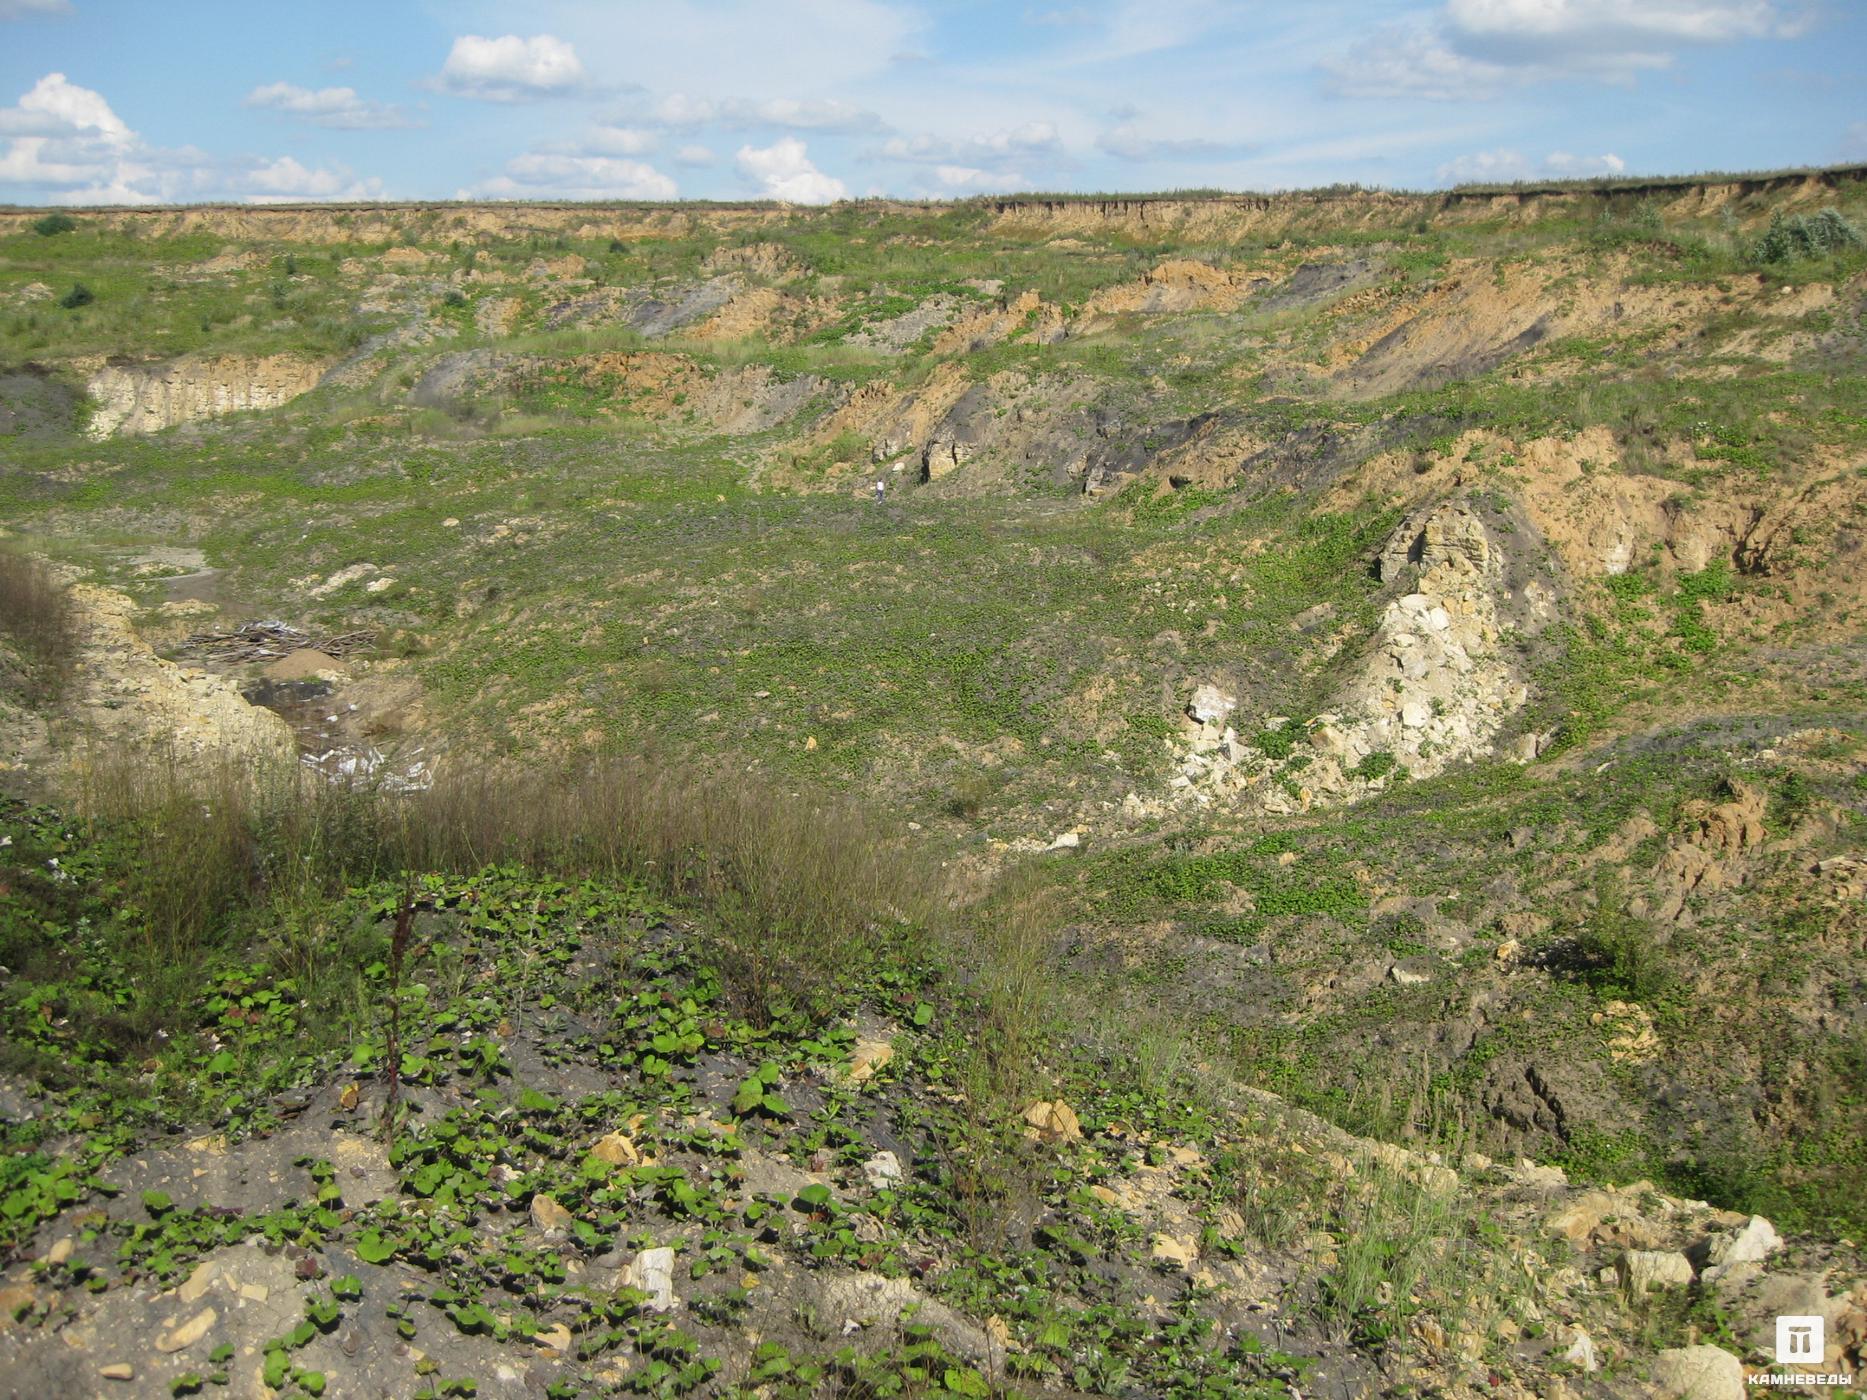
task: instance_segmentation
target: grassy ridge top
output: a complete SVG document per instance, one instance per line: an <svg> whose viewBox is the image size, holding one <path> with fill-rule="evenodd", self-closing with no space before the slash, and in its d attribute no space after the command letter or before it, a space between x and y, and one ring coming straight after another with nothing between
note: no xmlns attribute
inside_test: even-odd
<svg viewBox="0 0 1867 1400"><path fill-rule="evenodd" d="M1201 187L1108 191L1016 191L935 201L915 201L883 196L862 197L846 202L857 205L938 208L972 204L999 207L1034 201L1123 201L1350 198L1357 196L1393 196L1413 199L1460 198L1473 195L1569 193L1639 193L1735 185L1769 186L1812 180L1835 185L1867 178L1867 165L1840 164L1736 171L1718 170L1671 175L1620 175L1492 182L1462 182L1438 191L1350 184L1263 191ZM775 209L796 207L770 200L540 200L518 201L428 200L272 202L262 207L281 211L482 208L587 209L616 207L654 209ZM156 212L175 208L249 210L257 206L207 202L155 206L71 205L58 207L75 212ZM0 203L0 211L44 213L41 207Z"/></svg>

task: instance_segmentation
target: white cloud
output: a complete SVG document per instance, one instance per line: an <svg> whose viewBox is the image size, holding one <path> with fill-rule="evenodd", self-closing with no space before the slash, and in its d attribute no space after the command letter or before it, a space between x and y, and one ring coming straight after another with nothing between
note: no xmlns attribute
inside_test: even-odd
<svg viewBox="0 0 1867 1400"><path fill-rule="evenodd" d="M1098 149L1119 159L1141 162L1180 159L1205 160L1235 158L1252 153L1258 148L1250 143L1217 141L1205 138L1172 137L1150 133L1140 121L1124 120L1098 134L1096 144Z"/></svg>
<svg viewBox="0 0 1867 1400"><path fill-rule="evenodd" d="M819 170L809 159L805 143L794 137L784 137L767 148L741 147L736 156L736 165L741 174L755 183L766 197L788 203L821 204L847 198L849 193L843 182Z"/></svg>
<svg viewBox="0 0 1867 1400"><path fill-rule="evenodd" d="M575 44L601 81L647 81L659 91L737 95L751 102L784 95L856 98L862 82L889 74L893 55L917 45L922 32L931 27L922 6L898 0L724 0L656 0L653 6L584 0L547 0L526 12L550 16L548 28ZM479 1L473 11L484 14L516 9Z"/></svg>
<svg viewBox="0 0 1867 1400"><path fill-rule="evenodd" d="M670 200L679 196L676 182L644 161L599 155L533 152L508 160L504 173L462 193L469 196L509 199L601 199Z"/></svg>
<svg viewBox="0 0 1867 1400"><path fill-rule="evenodd" d="M1443 184L1515 182L1529 177L1532 165L1520 152L1505 148L1462 155L1440 165L1436 172L1437 179Z"/></svg>
<svg viewBox="0 0 1867 1400"><path fill-rule="evenodd" d="M690 144L681 146L675 153L675 161L683 166L696 167L710 166L715 160L714 152L704 145Z"/></svg>
<svg viewBox="0 0 1867 1400"><path fill-rule="evenodd" d="M1626 170L1626 162L1613 152L1596 155L1578 155L1565 152L1551 152L1543 162L1545 171L1562 178L1576 178L1623 174Z"/></svg>
<svg viewBox="0 0 1867 1400"><path fill-rule="evenodd" d="M1634 43L1717 43L1746 38L1785 37L1801 31L1804 20L1786 15L1773 0L1564 0L1447 0L1444 15L1455 31L1473 38L1604 48Z"/></svg>
<svg viewBox="0 0 1867 1400"><path fill-rule="evenodd" d="M927 134L889 139L876 152L883 158L920 164L975 167L982 169L1003 169L1010 163L1055 155L1061 147L1058 129L1048 121L1035 121L983 135L961 138L950 138Z"/></svg>
<svg viewBox="0 0 1867 1400"><path fill-rule="evenodd" d="M1438 11L1383 26L1321 64L1328 87L1337 94L1361 97L1418 97L1445 100L1491 97L1515 84L1575 77L1626 85L1643 72L1669 68L1682 48L1760 39L1795 37L1807 24L1774 0L1491 0L1447 0Z"/></svg>
<svg viewBox="0 0 1867 1400"><path fill-rule="evenodd" d="M656 148L660 140L655 133L634 128L612 125L602 125L594 128L584 142L585 149L595 154L632 156L644 154Z"/></svg>
<svg viewBox="0 0 1867 1400"><path fill-rule="evenodd" d="M657 122L670 127L687 127L707 124L718 120L719 104L713 100L676 92L663 97L653 107L653 117Z"/></svg>
<svg viewBox="0 0 1867 1400"><path fill-rule="evenodd" d="M121 147L135 142L134 132L115 114L101 93L70 83L61 71L44 75L12 108L0 110L0 135L85 137L110 146Z"/></svg>
<svg viewBox="0 0 1867 1400"><path fill-rule="evenodd" d="M412 124L397 107L365 100L351 87L332 87L314 90L281 81L257 87L244 98L244 106L281 111L322 127L354 130L404 127Z"/></svg>
<svg viewBox="0 0 1867 1400"><path fill-rule="evenodd" d="M545 142L507 161L501 173L460 192L462 198L536 199L543 198L586 200L600 199L671 200L680 196L676 181L648 162L636 158L659 147L660 134L627 125L605 124L591 127L574 140Z"/></svg>
<svg viewBox="0 0 1867 1400"><path fill-rule="evenodd" d="M652 119L665 126L679 128L715 125L741 128L763 126L830 132L882 132L889 128L876 114L848 102L834 99L803 100L790 98L748 99L739 98L713 99L675 91L659 99L651 108Z"/></svg>
<svg viewBox="0 0 1867 1400"><path fill-rule="evenodd" d="M99 92L70 83L61 72L44 75L12 108L0 109L0 135L9 138L0 154L0 186L19 186L44 193L53 202L151 202L162 197L162 190L142 188L155 172L139 156L140 141Z"/></svg>
<svg viewBox="0 0 1867 1400"><path fill-rule="evenodd" d="M492 38L468 34L456 38L436 85L457 95L493 101L519 101L567 93L584 86L586 75L573 45L547 33L526 38L510 34Z"/></svg>
<svg viewBox="0 0 1867 1400"><path fill-rule="evenodd" d="M941 185L954 191L990 191L1003 192L1030 188L1030 183L1024 175L1016 172L991 172L975 168L950 165L938 165L934 172Z"/></svg>
<svg viewBox="0 0 1867 1400"><path fill-rule="evenodd" d="M375 198L383 195L380 181L356 178L345 168L308 168L293 158L221 160L193 148L165 149L150 146L115 113L101 93L72 84L59 72L42 77L13 107L0 109L0 187L22 187L34 202L132 204L208 199L294 200Z"/></svg>
<svg viewBox="0 0 1867 1400"><path fill-rule="evenodd" d="M379 180L356 180L346 168L308 168L291 156L283 156L271 161L257 164L234 175L232 184L249 203L294 202L301 200L358 199L381 198L382 188Z"/></svg>
<svg viewBox="0 0 1867 1400"><path fill-rule="evenodd" d="M1326 88L1337 95L1368 98L1413 97L1440 100L1487 98L1502 90L1510 76L1509 68L1456 52L1437 28L1405 24L1382 29L1341 53L1325 59L1322 65Z"/></svg>
<svg viewBox="0 0 1867 1400"><path fill-rule="evenodd" d="M758 120L771 125L814 130L853 132L884 130L886 126L879 117L850 103L835 99L807 100L777 98L758 102L755 109Z"/></svg>
<svg viewBox="0 0 1867 1400"><path fill-rule="evenodd" d="M1527 181L1537 177L1567 179L1620 174L1626 171L1626 162L1617 154L1580 155L1559 151L1549 153L1539 164L1534 164L1520 152L1508 147L1460 156L1439 166L1436 175L1441 184L1487 183L1509 183Z"/></svg>
<svg viewBox="0 0 1867 1400"><path fill-rule="evenodd" d="M0 0L0 20L18 19L34 15L67 14L73 11L69 0Z"/></svg>

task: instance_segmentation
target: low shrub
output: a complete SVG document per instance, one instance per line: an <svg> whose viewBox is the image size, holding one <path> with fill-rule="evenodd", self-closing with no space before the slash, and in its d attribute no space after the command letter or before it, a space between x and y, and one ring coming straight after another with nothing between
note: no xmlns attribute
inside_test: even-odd
<svg viewBox="0 0 1867 1400"><path fill-rule="evenodd" d="M1831 255L1862 247L1867 242L1856 228L1833 207L1811 215L1799 213L1786 217L1780 210L1775 214L1769 227L1752 249L1752 258L1759 263L1777 264Z"/></svg>

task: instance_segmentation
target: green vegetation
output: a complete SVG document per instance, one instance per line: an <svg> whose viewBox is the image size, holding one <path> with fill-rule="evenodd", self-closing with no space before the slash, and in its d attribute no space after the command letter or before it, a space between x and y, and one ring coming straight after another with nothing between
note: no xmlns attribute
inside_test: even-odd
<svg viewBox="0 0 1867 1400"><path fill-rule="evenodd" d="M44 1091L0 1158L0 1246L24 1258L69 1231L85 1248L57 1286L175 1285L216 1251L248 1239L326 1259L293 1326L254 1352L275 1390L342 1388L328 1340L364 1323L436 1357L409 1385L471 1395L482 1347L548 1357L552 1393L1268 1395L1307 1387L1306 1362L1376 1367L1385 1386L1549 1381L1548 1318L1575 1316L1625 1354L1735 1322L1657 1297L1616 1323L1520 1262L1551 1208L1504 1165L1527 1159L1767 1215L1813 1252L1864 1229L1860 1036L1835 1014L1858 981L1852 852L1867 814L1858 568L1867 427L1860 180L1680 200L1663 181L1563 186L1526 199L1375 200L1338 190L1268 206L996 201L741 212L517 209L472 226L455 207L310 213L292 237L98 214L0 237L0 517L0 761L0 1014L8 1079ZM311 755L368 756L348 782L143 760L104 744L59 767L79 725L134 736L141 691L92 674L70 597L35 557L126 593L142 635L186 666L203 664L188 635L275 617L320 638L367 634L335 667L217 663L291 714ZM249 1161L308 1122L381 1147L368 1203L327 1155L270 1164L290 1187L219 1213L137 1164L167 1134L222 1136ZM216 366L146 397L172 430L81 438L96 356ZM1471 614L1425 562L1391 577L1398 524L1451 499L1484 525ZM1443 597L1467 652L1422 696L1393 623L1415 589ZM274 354L309 362L303 397L261 412L197 418L192 405L246 402L241 365ZM665 1243L684 1309L664 1316L615 1269ZM848 1279L913 1295L923 1307L844 1336ZM1290 1331L1256 1337L1235 1302L1271 1279ZM228 1363L203 1349L150 1383L207 1394ZM1238 703L1202 730L1184 706L1207 683ZM1612 1263L1601 1240L1577 1242L1574 1278Z"/></svg>
<svg viewBox="0 0 1867 1400"><path fill-rule="evenodd" d="M57 698L70 672L76 643L74 613L66 587L44 562L0 547L0 638L11 645L12 658L0 651L0 695L36 704Z"/></svg>
<svg viewBox="0 0 1867 1400"><path fill-rule="evenodd" d="M1758 262L1774 264L1814 258L1825 258L1841 252L1862 248L1864 241L1859 231L1833 207L1811 214L1784 215L1780 210L1773 216L1770 226L1757 243L1753 256Z"/></svg>

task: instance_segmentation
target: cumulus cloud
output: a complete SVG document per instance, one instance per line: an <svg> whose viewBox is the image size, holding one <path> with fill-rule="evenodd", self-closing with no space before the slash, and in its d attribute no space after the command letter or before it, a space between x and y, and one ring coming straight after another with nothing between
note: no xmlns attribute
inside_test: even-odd
<svg viewBox="0 0 1867 1400"><path fill-rule="evenodd" d="M1452 30L1471 44L1495 44L1505 51L1524 49L1540 60L1552 47L1594 51L1659 45L1718 43L1747 38L1790 37L1805 28L1805 18L1788 14L1774 0L1643 0L1633 5L1624 0L1446 0L1445 18Z"/></svg>
<svg viewBox="0 0 1867 1400"><path fill-rule="evenodd" d="M1057 128L1050 122L1032 122L994 132L966 138L950 138L926 134L888 139L875 153L886 159L937 166L970 167L985 170L1004 170L1016 163L1055 155L1062 148Z"/></svg>
<svg viewBox="0 0 1867 1400"><path fill-rule="evenodd" d="M1435 26L1404 24L1385 28L1342 53L1326 59L1322 66L1327 89L1336 95L1367 98L1415 97L1436 100L1478 99L1494 96L1504 88L1510 76L1509 68L1457 52Z"/></svg>
<svg viewBox="0 0 1867 1400"><path fill-rule="evenodd" d="M1544 159L1544 169L1551 174L1564 178L1618 175L1626 172L1626 163L1618 154L1580 155L1563 152L1553 152Z"/></svg>
<svg viewBox="0 0 1867 1400"><path fill-rule="evenodd" d="M1016 172L992 172L976 168L951 165L935 166L934 175L943 187L956 191L986 191L1003 192L1030 188L1030 182L1023 174Z"/></svg>
<svg viewBox="0 0 1867 1400"><path fill-rule="evenodd" d="M733 98L718 99L676 92L660 98L651 109L652 119L663 126L682 128L715 125L739 128L765 126L825 132L858 133L880 132L889 129L877 114L840 99L801 99L785 98L755 99Z"/></svg>
<svg viewBox="0 0 1867 1400"><path fill-rule="evenodd" d="M1362 97L1419 97L1444 100L1492 97L1512 84L1568 77L1628 84L1641 73L1670 67L1681 49L1747 40L1795 37L1807 23L1775 0L1504 0L1447 0L1436 12L1384 26L1322 64L1327 86L1337 94Z"/></svg>
<svg viewBox="0 0 1867 1400"><path fill-rule="evenodd" d="M1625 160L1616 154L1582 155L1559 151L1549 153L1540 163L1534 163L1520 152L1508 147L1460 156L1439 166L1436 173L1441 184L1506 183L1526 181L1537 177L1567 179L1623 174L1627 168Z"/></svg>
<svg viewBox="0 0 1867 1400"><path fill-rule="evenodd" d="M379 179L357 180L346 168L306 167L292 156L282 157L253 165L235 175L233 183L250 203L295 202L302 200L369 199L381 197L382 187Z"/></svg>
<svg viewBox="0 0 1867 1400"><path fill-rule="evenodd" d="M1166 136L1150 132L1142 123L1134 120L1124 120L1098 134L1095 145L1103 152L1122 160L1145 162L1176 159L1204 160L1236 158L1253 153L1260 148L1251 143L1214 141L1209 139Z"/></svg>
<svg viewBox="0 0 1867 1400"><path fill-rule="evenodd" d="M585 150L597 154L631 156L640 155L654 150L660 142L655 133L636 128L612 125L594 127L584 143Z"/></svg>
<svg viewBox="0 0 1867 1400"><path fill-rule="evenodd" d="M98 92L71 83L61 71L44 75L12 108L0 110L0 135L81 137L120 148L134 142L135 135Z"/></svg>
<svg viewBox="0 0 1867 1400"><path fill-rule="evenodd" d="M804 204L824 204L849 197L847 188L842 181L820 171L809 159L805 143L794 137L786 137L765 148L742 146L735 157L739 173L755 184L766 197L787 203Z"/></svg>
<svg viewBox="0 0 1867 1400"><path fill-rule="evenodd" d="M641 200L670 200L678 197L678 183L651 165L634 159L587 154L532 152L508 160L503 174L483 182L466 193L476 196L505 199L530 199L549 198L591 200L614 199Z"/></svg>
<svg viewBox="0 0 1867 1400"><path fill-rule="evenodd" d="M1514 182L1528 178L1531 172L1531 163L1521 152L1502 148L1494 150L1466 154L1444 163L1437 168L1436 177L1442 184L1495 183Z"/></svg>
<svg viewBox="0 0 1867 1400"><path fill-rule="evenodd" d="M587 76L572 44L547 33L526 37L510 34L496 37L465 35L456 38L436 83L441 89L461 96L492 101L512 102L565 94L584 86Z"/></svg>
<svg viewBox="0 0 1867 1400"><path fill-rule="evenodd" d="M460 191L461 198L613 200L670 200L680 197L677 182L651 163L637 158L659 148L661 137L657 132L615 124L598 124L571 139L542 143L507 161L499 174Z"/></svg>
<svg viewBox="0 0 1867 1400"><path fill-rule="evenodd" d="M150 203L162 197L162 190L145 187L156 172L142 156L139 139L99 92L70 83L62 72L47 73L11 107L0 110L0 135L9 138L0 154L0 187L17 186L41 193L50 202Z"/></svg>
<svg viewBox="0 0 1867 1400"><path fill-rule="evenodd" d="M678 164L690 167L701 167L710 166L715 160L714 152L704 145L688 144L680 147L675 153L675 159Z"/></svg>
<svg viewBox="0 0 1867 1400"><path fill-rule="evenodd" d="M332 87L314 90L281 81L254 88L243 101L247 107L280 111L322 127L353 130L398 128L413 125L396 106L366 101L351 87Z"/></svg>
<svg viewBox="0 0 1867 1400"><path fill-rule="evenodd" d="M206 199L272 200L377 198L383 194L379 180L357 178L344 167L308 168L292 158L220 160L192 148L164 149L150 146L116 114L101 93L73 84L60 72L45 75L12 107L0 109L0 188L19 187L31 202L134 204Z"/></svg>

